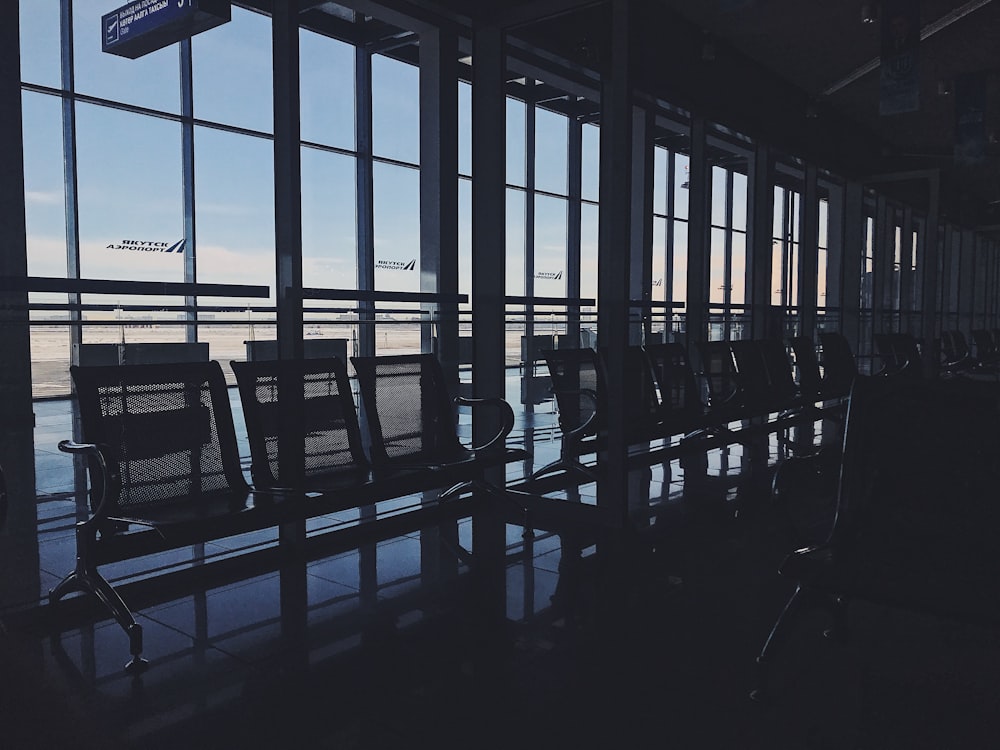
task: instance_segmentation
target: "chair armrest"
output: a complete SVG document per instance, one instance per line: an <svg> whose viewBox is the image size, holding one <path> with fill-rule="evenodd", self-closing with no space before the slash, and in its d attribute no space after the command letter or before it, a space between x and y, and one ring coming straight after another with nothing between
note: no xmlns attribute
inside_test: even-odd
<svg viewBox="0 0 1000 750"><path fill-rule="evenodd" d="M86 523L98 524L108 520L110 488L118 488L120 480L117 470L113 468L113 463L109 461L106 455L107 448L98 444L78 443L71 440L63 440L58 443L59 450L66 453L87 455L95 459L102 476L102 492L94 506L91 517Z"/></svg>
<svg viewBox="0 0 1000 750"><path fill-rule="evenodd" d="M480 406L491 406L501 409L502 424L497 434L481 446L474 446L470 449L475 452L486 450L497 444L502 443L513 429L515 419L512 407L505 399L499 397L485 398L474 398L458 396L453 400L456 405L474 408Z"/></svg>
<svg viewBox="0 0 1000 750"><path fill-rule="evenodd" d="M558 394L582 396L590 400L593 407L590 416L575 428L564 432L564 438L574 440L589 433L591 425L597 417L599 405L597 393L592 389L567 389L565 390L560 390Z"/></svg>

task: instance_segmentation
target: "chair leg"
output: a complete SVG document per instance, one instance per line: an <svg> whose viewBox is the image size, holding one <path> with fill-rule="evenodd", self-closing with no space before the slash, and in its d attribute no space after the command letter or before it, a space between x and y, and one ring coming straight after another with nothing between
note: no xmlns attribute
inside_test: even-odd
<svg viewBox="0 0 1000 750"><path fill-rule="evenodd" d="M51 602L57 602L71 592L80 592L93 595L113 617L129 638L131 658L125 666L127 672L137 674L145 670L149 663L141 656L143 648L143 637L141 625L137 623L131 611L108 581L100 574L92 560L91 552L94 532L85 522L76 526L77 556L75 569L50 591L49 597Z"/></svg>
<svg viewBox="0 0 1000 750"><path fill-rule="evenodd" d="M768 686L769 670L772 655L783 643L787 635L789 624L801 609L804 601L808 596L809 592L799 585L788 601L772 628L756 660L755 684L750 694L752 700L760 701L766 699Z"/></svg>

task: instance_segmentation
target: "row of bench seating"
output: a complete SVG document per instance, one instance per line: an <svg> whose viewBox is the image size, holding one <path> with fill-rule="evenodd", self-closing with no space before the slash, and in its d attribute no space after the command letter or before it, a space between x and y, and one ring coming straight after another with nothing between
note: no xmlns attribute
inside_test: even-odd
<svg viewBox="0 0 1000 750"><path fill-rule="evenodd" d="M514 422L512 408L502 399L455 399L459 404L500 410L499 431L485 445L469 449L460 442L442 368L433 354L354 358L367 439L364 443L345 363L339 359L234 363L250 447L252 487L242 473L229 395L221 366L216 362L71 368L79 403L83 442L62 441L60 450L89 457L91 514L76 526L77 565L49 595L53 602L76 590L94 595L128 634L132 657L125 669L142 670L142 628L115 589L97 569L103 565L422 492L443 489L436 503L422 503L414 514L436 517L447 512L442 501L477 490L504 501L527 524L528 509L546 514L545 498L487 483L485 470L529 457L526 451L504 445ZM301 388L302 399L281 396Z"/></svg>
<svg viewBox="0 0 1000 750"><path fill-rule="evenodd" d="M696 371L681 343L660 343L626 348L623 387L628 444L634 445L680 435L689 440L696 437L724 435L738 441L749 429L734 433L727 425L777 413L777 420L763 423L768 430L785 419L821 415L816 403L846 398L857 369L849 344L840 334L822 333L823 351L822 365L812 341L801 337L791 342L799 375L797 382L783 342L774 340L706 342L696 345L703 369ZM579 457L599 451L606 420L606 366L600 352L590 349L559 349L544 352L557 404L563 440L560 459L536 471L534 477L560 470L577 471L592 479L593 475L581 462Z"/></svg>

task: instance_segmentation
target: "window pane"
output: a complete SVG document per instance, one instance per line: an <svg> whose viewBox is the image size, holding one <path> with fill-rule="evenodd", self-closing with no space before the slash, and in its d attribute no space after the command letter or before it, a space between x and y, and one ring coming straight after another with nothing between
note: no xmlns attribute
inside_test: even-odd
<svg viewBox="0 0 1000 750"><path fill-rule="evenodd" d="M725 283L724 279L725 269L725 231L714 227L711 231L711 239L709 273L709 301L715 303L723 303L725 294Z"/></svg>
<svg viewBox="0 0 1000 750"><path fill-rule="evenodd" d="M24 92L22 97L25 209L28 274L38 276L65 277L67 272L63 152L61 121L61 100L53 96Z"/></svg>
<svg viewBox="0 0 1000 750"><path fill-rule="evenodd" d="M189 250L165 252L184 238L181 175L179 167L182 128L179 123L104 107L80 103L77 107L79 218L82 277L104 279L182 281L184 277L184 253ZM155 179L142 179L143 175L155 176Z"/></svg>
<svg viewBox="0 0 1000 750"><path fill-rule="evenodd" d="M19 14L20 34L20 57L21 77L23 81L60 88L61 69L60 46L60 0L20 0Z"/></svg>
<svg viewBox="0 0 1000 750"><path fill-rule="evenodd" d="M74 32L74 69L76 91L95 96L175 113L179 112L180 96L178 46L172 45L133 60L102 52L101 16L119 4L99 0L75 0L73 4Z"/></svg>
<svg viewBox="0 0 1000 750"><path fill-rule="evenodd" d="M654 188L653 209L654 213L665 215L667 210L667 186L668 154L667 150L661 147L655 147L654 152Z"/></svg>
<svg viewBox="0 0 1000 750"><path fill-rule="evenodd" d="M271 29L270 19L264 15L232 7L232 21L192 38L194 113L197 118L267 132L273 131Z"/></svg>
<svg viewBox="0 0 1000 750"><path fill-rule="evenodd" d="M739 232L734 232L732 236L731 287L731 303L735 305L744 304L745 300L746 274L746 236Z"/></svg>
<svg viewBox="0 0 1000 750"><path fill-rule="evenodd" d="M598 296L598 230L599 208L591 204L584 204L581 208L581 297L597 300Z"/></svg>
<svg viewBox="0 0 1000 750"><path fill-rule="evenodd" d="M677 154L675 158L675 166L674 181L675 185L674 198L674 211L673 216L677 218L688 219L689 177L689 156L682 154Z"/></svg>
<svg viewBox="0 0 1000 750"><path fill-rule="evenodd" d="M712 217L711 221L712 225L722 227L727 225L726 212L727 171L715 165L712 169L712 208L711 213Z"/></svg>
<svg viewBox="0 0 1000 750"><path fill-rule="evenodd" d="M819 204L819 233L818 246L825 248L829 247L828 236L828 226L829 204L827 200L820 199Z"/></svg>
<svg viewBox="0 0 1000 750"><path fill-rule="evenodd" d="M420 266L419 251L420 222L419 217L419 170L376 162L374 166L374 222L375 288L379 290L404 291L419 291Z"/></svg>
<svg viewBox="0 0 1000 750"><path fill-rule="evenodd" d="M458 236L459 270L458 289L459 293L468 294L471 303L472 284L471 280L472 266L471 238L472 232L471 209L472 193L472 182L468 179L459 179L458 190L459 211L458 222ZM508 277L510 272L507 268Z"/></svg>
<svg viewBox="0 0 1000 750"><path fill-rule="evenodd" d="M536 107L536 189L562 194L566 194L567 186L568 121L565 116Z"/></svg>
<svg viewBox="0 0 1000 750"><path fill-rule="evenodd" d="M742 174L733 172L733 195L732 224L733 228L746 231L747 193L747 177Z"/></svg>
<svg viewBox="0 0 1000 750"><path fill-rule="evenodd" d="M687 251L688 229L686 222L674 222L673 275L672 302L686 302L687 275Z"/></svg>
<svg viewBox="0 0 1000 750"><path fill-rule="evenodd" d="M311 148L302 148L302 219L303 285L309 287L352 289L357 285L356 234L355 158Z"/></svg>
<svg viewBox="0 0 1000 750"><path fill-rule="evenodd" d="M599 168L600 130L597 126L590 124L585 124L582 129L582 197L587 200L599 201Z"/></svg>
<svg viewBox="0 0 1000 750"><path fill-rule="evenodd" d="M508 184L520 186L525 186L525 129L526 125L525 104L521 101L507 97L506 102L506 177Z"/></svg>
<svg viewBox="0 0 1000 750"><path fill-rule="evenodd" d="M355 149L355 111L354 107L355 55L354 47L343 42L305 30L300 30L300 64L301 136L303 140L349 149Z"/></svg>
<svg viewBox="0 0 1000 750"><path fill-rule="evenodd" d="M540 296L566 296L567 220L567 200L537 194L535 202L535 239L534 243L535 255L535 295Z"/></svg>
<svg viewBox="0 0 1000 750"><path fill-rule="evenodd" d="M655 301L666 301L665 271L666 267L666 239L667 223L665 219L654 217L653 222L652 282L651 299ZM655 308L653 312L654 316L661 311Z"/></svg>
<svg viewBox="0 0 1000 750"><path fill-rule="evenodd" d="M525 223L526 219L525 200L525 195L524 191L507 188L506 193L506 226L505 230L506 248L506 294L510 296L525 296Z"/></svg>
<svg viewBox="0 0 1000 750"><path fill-rule="evenodd" d="M372 57L372 92L373 150L375 155L415 164L419 163L419 72L417 67L380 55Z"/></svg>
<svg viewBox="0 0 1000 750"><path fill-rule="evenodd" d="M195 127L195 142L197 241L197 275L199 282L208 282L268 285L274 301L275 277L275 252L273 154L272 143L267 139L228 133L205 127Z"/></svg>
<svg viewBox="0 0 1000 750"><path fill-rule="evenodd" d="M460 174L471 176L472 172L471 139L472 124L471 119L471 85L460 81L458 87L458 168Z"/></svg>

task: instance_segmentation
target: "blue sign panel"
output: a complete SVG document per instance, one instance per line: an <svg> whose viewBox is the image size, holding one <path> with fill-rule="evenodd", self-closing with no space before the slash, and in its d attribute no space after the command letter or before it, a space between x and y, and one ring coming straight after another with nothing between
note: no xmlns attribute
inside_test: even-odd
<svg viewBox="0 0 1000 750"><path fill-rule="evenodd" d="M231 17L230 0L135 0L102 17L102 48L105 52L133 59L229 21Z"/></svg>

